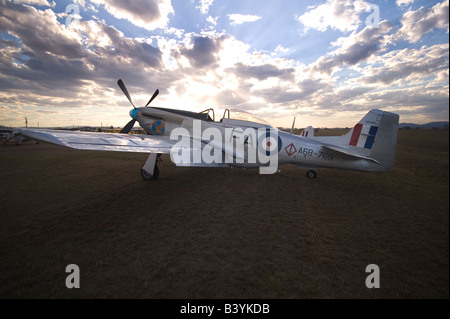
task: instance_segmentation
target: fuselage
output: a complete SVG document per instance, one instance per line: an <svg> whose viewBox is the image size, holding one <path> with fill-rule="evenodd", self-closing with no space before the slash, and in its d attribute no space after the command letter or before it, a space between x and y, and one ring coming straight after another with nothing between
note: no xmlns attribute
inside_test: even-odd
<svg viewBox="0 0 450 319"><path fill-rule="evenodd" d="M382 170L378 164L361 158L355 158L329 148L325 148L323 143L317 140L287 133L272 127L262 121L256 122L225 117L216 122L210 112L202 113L196 113L187 111L153 107L133 109L132 117L136 119L144 130L151 135L162 135L172 137L174 131L183 128L190 134L190 148L196 149L195 145L197 141L197 149L203 148L209 144L218 151L224 151L223 153L233 154L232 158L224 156L216 160L226 165L247 168L256 168L269 164L264 155L265 149L260 149L270 147L272 156L276 152L278 165L289 164L294 164L309 170L314 170L319 167L323 167L370 171ZM259 138L264 130L277 137L266 140ZM212 130L219 132L222 140L218 140L209 135ZM202 162L198 162L196 166L201 166ZM254 153L261 155L254 157ZM264 142L268 145L260 145ZM196 157L191 155L191 159Z"/></svg>

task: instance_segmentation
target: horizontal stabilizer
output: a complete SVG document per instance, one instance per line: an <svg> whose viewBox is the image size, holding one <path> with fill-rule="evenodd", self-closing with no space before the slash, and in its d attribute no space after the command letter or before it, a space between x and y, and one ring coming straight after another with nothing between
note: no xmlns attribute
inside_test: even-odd
<svg viewBox="0 0 450 319"><path fill-rule="evenodd" d="M322 148L334 151L352 157L360 159L363 159L374 162L378 164L382 164L380 162L372 158L365 156L362 155L343 148L331 145L322 145Z"/></svg>

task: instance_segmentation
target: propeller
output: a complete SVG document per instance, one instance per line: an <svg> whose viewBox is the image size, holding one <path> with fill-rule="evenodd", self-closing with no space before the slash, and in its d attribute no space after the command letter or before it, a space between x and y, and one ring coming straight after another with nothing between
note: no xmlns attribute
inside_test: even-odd
<svg viewBox="0 0 450 319"><path fill-rule="evenodd" d="M158 96L159 92L158 88L154 93L153 95L145 106L146 107Z"/></svg>
<svg viewBox="0 0 450 319"><path fill-rule="evenodd" d="M119 133L128 134L134 125L136 121L136 107L132 101L131 97L128 92L125 85L121 79L119 79L117 83L118 85L133 107L135 109L130 112L132 119L132 120L125 125ZM159 92L158 88L152 96L145 106L146 107L158 96Z"/></svg>
<svg viewBox="0 0 450 319"><path fill-rule="evenodd" d="M124 94L128 99L134 108L135 109L136 109L135 105L134 105L130 96L127 90L125 85L121 79L119 79L117 83L123 92Z"/></svg>
<svg viewBox="0 0 450 319"><path fill-rule="evenodd" d="M128 134L133 127L136 121L137 120L133 119L129 122L128 122L126 126L122 128L122 130L118 133L124 134Z"/></svg>

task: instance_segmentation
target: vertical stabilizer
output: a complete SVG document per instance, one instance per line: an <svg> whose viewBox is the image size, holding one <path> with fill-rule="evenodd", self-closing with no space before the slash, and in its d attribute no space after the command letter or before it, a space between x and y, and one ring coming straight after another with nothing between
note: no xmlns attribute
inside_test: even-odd
<svg viewBox="0 0 450 319"><path fill-rule="evenodd" d="M374 159L381 163L381 170L387 170L391 168L394 163L396 146L398 131L399 115L392 113L379 110L371 110L368 114L353 127L344 137L345 144L344 147L350 150Z"/></svg>
<svg viewBox="0 0 450 319"><path fill-rule="evenodd" d="M310 138L314 137L314 130L312 126L309 126L307 127L302 131L301 136L303 137Z"/></svg>

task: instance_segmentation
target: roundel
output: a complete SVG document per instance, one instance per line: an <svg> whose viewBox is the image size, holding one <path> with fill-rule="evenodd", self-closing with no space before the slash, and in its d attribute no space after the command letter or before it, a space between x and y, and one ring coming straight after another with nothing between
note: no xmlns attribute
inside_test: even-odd
<svg viewBox="0 0 450 319"><path fill-rule="evenodd" d="M258 141L258 145L259 151L267 156L272 156L278 154L282 147L282 141L279 135L275 133L273 129L267 129L265 134L261 134L259 137Z"/></svg>

